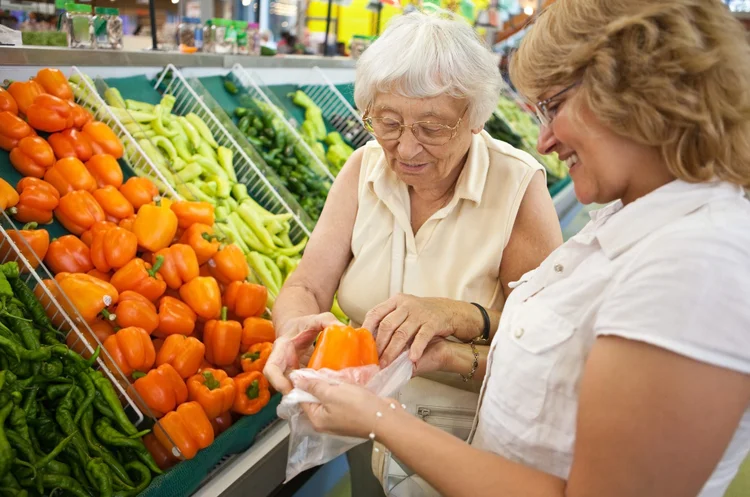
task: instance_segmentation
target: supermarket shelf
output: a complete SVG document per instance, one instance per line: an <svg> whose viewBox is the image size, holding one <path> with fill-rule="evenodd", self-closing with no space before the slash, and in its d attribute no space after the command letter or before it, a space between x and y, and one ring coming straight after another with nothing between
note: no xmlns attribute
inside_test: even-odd
<svg viewBox="0 0 750 497"><path fill-rule="evenodd" d="M256 497L267 497L272 494L285 478L289 433L289 426L286 421L278 420L261 434L252 446L246 452L236 455L222 463L192 497L243 497L249 495Z"/></svg>
<svg viewBox="0 0 750 497"><path fill-rule="evenodd" d="M243 56L212 54L184 54L177 52L169 52L101 50L87 50L52 47L32 47L0 47L0 65L11 65L58 66L63 59L66 65L93 66L118 66L163 67L171 63L178 67L215 67L230 68L235 64L239 63L246 67L261 68L303 68L310 69L316 66L326 69L354 69L355 61L347 57L289 56L262 57L256 56Z"/></svg>

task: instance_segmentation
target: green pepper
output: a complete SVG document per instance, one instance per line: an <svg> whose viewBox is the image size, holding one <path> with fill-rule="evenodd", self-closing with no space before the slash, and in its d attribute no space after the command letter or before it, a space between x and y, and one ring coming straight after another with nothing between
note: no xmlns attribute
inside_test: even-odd
<svg viewBox="0 0 750 497"><path fill-rule="evenodd" d="M93 407L89 406L84 412L80 424L81 432L91 453L105 461L113 475L113 479L116 483L132 487L133 483L126 470L108 449L99 443L94 436L92 431L93 427Z"/></svg>
<svg viewBox="0 0 750 497"><path fill-rule="evenodd" d="M9 442L5 434L4 425L5 421L15 406L12 402L8 402L0 408L0 479L4 478L5 476L10 470L13 460L12 450Z"/></svg>
<svg viewBox="0 0 750 497"><path fill-rule="evenodd" d="M153 129L158 135L170 138L177 136L181 131L180 125L175 125L175 121L170 116L165 123L161 104L158 104L154 110L156 114L150 122Z"/></svg>
<svg viewBox="0 0 750 497"><path fill-rule="evenodd" d="M195 162L191 162L175 175L184 182L187 183L199 178L204 172L200 165Z"/></svg>
<svg viewBox="0 0 750 497"><path fill-rule="evenodd" d="M104 93L104 97L105 101L109 106L123 109L127 108L125 102L121 94L118 89L113 87L109 87Z"/></svg>
<svg viewBox="0 0 750 497"><path fill-rule="evenodd" d="M86 371L82 371L76 375L76 378L80 387L83 391L85 395L83 401L79 404L73 421L78 424L85 410L91 406L96 396L97 391L93 381Z"/></svg>
<svg viewBox="0 0 750 497"><path fill-rule="evenodd" d="M43 469L51 463L60 455L70 442L72 442L76 434L74 433L69 435L58 443L52 451L42 458L37 460L34 464L36 469Z"/></svg>
<svg viewBox="0 0 750 497"><path fill-rule="evenodd" d="M251 115L251 110L245 107L236 107L234 111L234 115L239 118L248 117L246 116Z"/></svg>
<svg viewBox="0 0 750 497"><path fill-rule="evenodd" d="M157 136L152 139L152 143L165 152L167 157L170 161L174 161L178 157L178 153L174 145L170 140L163 136Z"/></svg>
<svg viewBox="0 0 750 497"><path fill-rule="evenodd" d="M136 487L131 490L127 491L116 492L115 497L136 497L150 485L151 481L151 470L145 465L138 461L131 461L124 466L133 473L138 475L138 483Z"/></svg>
<svg viewBox="0 0 750 497"><path fill-rule="evenodd" d="M139 432L128 418L121 405L118 397L113 387L107 378L97 371L88 372L95 385L112 411L115 419L121 429L128 435L132 435Z"/></svg>
<svg viewBox="0 0 750 497"><path fill-rule="evenodd" d="M62 475L66 476L70 476L71 472L70 467L66 464L62 462L54 460L52 460L47 463L45 467L47 472L54 474Z"/></svg>
<svg viewBox="0 0 750 497"><path fill-rule="evenodd" d="M125 105L128 110L134 110L152 113L154 112L154 105L129 99L125 99Z"/></svg>
<svg viewBox="0 0 750 497"><path fill-rule="evenodd" d="M193 154L190 149L190 145L187 136L183 134L179 134L172 139L172 143L179 157L185 161L190 161Z"/></svg>
<svg viewBox="0 0 750 497"><path fill-rule="evenodd" d="M51 474L42 472L38 477L41 478L42 485L46 489L54 489L59 488L71 494L75 497L91 497L75 478L56 474ZM21 485L28 487L33 485L34 481L29 479L21 481Z"/></svg>
<svg viewBox="0 0 750 497"><path fill-rule="evenodd" d="M40 374L44 377L50 379L58 378L62 375L63 371L63 364L61 360L53 358L48 361L43 362L40 369Z"/></svg>
<svg viewBox="0 0 750 497"><path fill-rule="evenodd" d="M236 183L237 179L233 163L233 154L232 150L225 147L220 146L217 150L218 161L226 173L232 183Z"/></svg>
<svg viewBox="0 0 750 497"><path fill-rule="evenodd" d="M113 496L112 479L109 468L103 460L99 458L91 458L86 465L86 472L91 477L100 497L109 497Z"/></svg>
<svg viewBox="0 0 750 497"><path fill-rule="evenodd" d="M201 118L196 114L191 112L185 116L185 117L190 124L192 124L204 140L208 142L213 148L218 148L218 144L215 140L209 128Z"/></svg>
<svg viewBox="0 0 750 497"><path fill-rule="evenodd" d="M107 418L101 418L94 423L94 431L97 436L104 444L120 448L125 448L133 450L138 458L153 472L160 475L162 472L147 449L140 440L136 440L130 439L124 436L113 427Z"/></svg>
<svg viewBox="0 0 750 497"><path fill-rule="evenodd" d="M247 115L243 116L238 122L238 127L240 131L243 135L247 135L249 130L249 129L253 129L255 128L251 128L251 120L252 120L251 116Z"/></svg>
<svg viewBox="0 0 750 497"><path fill-rule="evenodd" d="M185 117L181 116L177 118L178 122L182 128L193 147L197 150L203 140L200 134L196 128L185 118Z"/></svg>
<svg viewBox="0 0 750 497"><path fill-rule="evenodd" d="M236 95L239 91L236 85L231 81L227 79L224 79L224 81L223 85L226 91L232 95Z"/></svg>
<svg viewBox="0 0 750 497"><path fill-rule="evenodd" d="M55 419L65 435L69 436L73 435L72 445L72 449L78 459L78 462L83 465L87 463L89 458L87 446L73 419L73 407L74 403L73 399L74 391L79 387L73 386L63 398L58 405L55 412Z"/></svg>

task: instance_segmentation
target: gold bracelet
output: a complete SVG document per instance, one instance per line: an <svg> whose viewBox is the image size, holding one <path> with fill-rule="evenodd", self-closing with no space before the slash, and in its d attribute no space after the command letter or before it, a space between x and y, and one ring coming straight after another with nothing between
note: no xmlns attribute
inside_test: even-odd
<svg viewBox="0 0 750 497"><path fill-rule="evenodd" d="M479 365L479 360L478 362L479 356L474 339L470 343L470 344L474 357L474 361L470 373L467 375L459 374L464 382L468 382L472 380L477 370Z"/></svg>

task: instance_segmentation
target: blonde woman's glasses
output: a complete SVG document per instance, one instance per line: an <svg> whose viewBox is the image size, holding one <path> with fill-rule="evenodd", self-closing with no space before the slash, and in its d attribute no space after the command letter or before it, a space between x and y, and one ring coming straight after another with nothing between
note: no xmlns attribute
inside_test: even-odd
<svg viewBox="0 0 750 497"><path fill-rule="evenodd" d="M415 122L408 125L392 118L382 118L369 116L369 109L364 113L363 120L365 128L376 137L382 140L390 141L399 139L402 135L405 128L410 128L416 140L425 145L443 145L454 138L461 123L468 109L468 106L454 126L450 126L438 123L426 121Z"/></svg>
<svg viewBox="0 0 750 497"><path fill-rule="evenodd" d="M537 117L543 126L549 126L552 122L557 114L560 103L556 102L559 98L569 91L573 89L580 84L577 82L572 85L564 89L552 96L536 103L535 110Z"/></svg>

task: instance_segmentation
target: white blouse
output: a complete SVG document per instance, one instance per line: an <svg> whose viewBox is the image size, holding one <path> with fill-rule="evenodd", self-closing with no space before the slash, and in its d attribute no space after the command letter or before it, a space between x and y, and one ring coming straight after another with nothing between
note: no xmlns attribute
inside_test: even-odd
<svg viewBox="0 0 750 497"><path fill-rule="evenodd" d="M619 201L592 214L592 221L577 235L553 252L539 268L523 276L506 302L499 329L492 342L472 445L567 480L572 463L580 382L588 355L597 336L614 335L651 344L702 362L750 374L750 206L739 187L727 183L691 184L677 180L624 207ZM750 448L750 411L749 407L729 446L699 497L722 497Z"/></svg>

